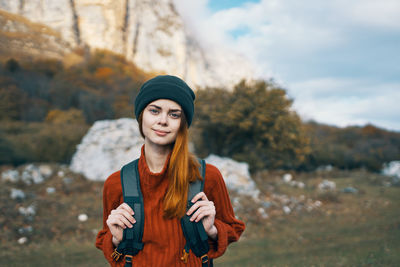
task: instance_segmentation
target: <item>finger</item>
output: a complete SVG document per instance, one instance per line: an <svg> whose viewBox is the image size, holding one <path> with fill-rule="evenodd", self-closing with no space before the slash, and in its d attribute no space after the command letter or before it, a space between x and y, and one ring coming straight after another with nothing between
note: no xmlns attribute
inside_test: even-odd
<svg viewBox="0 0 400 267"><path fill-rule="evenodd" d="M204 192L200 192L194 196L191 201L193 203L194 203L201 199L202 200L203 200L207 201L208 199Z"/></svg>
<svg viewBox="0 0 400 267"><path fill-rule="evenodd" d="M198 201L192 205L187 212L187 215L190 215L191 214L200 207L208 204L206 203L209 201Z"/></svg>
<svg viewBox="0 0 400 267"><path fill-rule="evenodd" d="M132 223L124 216L123 215L119 215L118 217L119 221L122 221L124 226L124 230L127 227L131 228L133 227L133 223Z"/></svg>
<svg viewBox="0 0 400 267"><path fill-rule="evenodd" d="M135 223L136 221L133 216L134 215L131 215L128 211L121 209L117 211L113 214L115 215L119 215L123 216L127 219L132 223Z"/></svg>
<svg viewBox="0 0 400 267"><path fill-rule="evenodd" d="M202 207L201 207L194 213L190 219L190 221L194 221L198 222L199 221L205 217L207 217L211 215L215 214L215 211L213 207L211 206L204 206Z"/></svg>
<svg viewBox="0 0 400 267"><path fill-rule="evenodd" d="M116 214L109 217L109 224L113 225L118 226L124 229L127 227L131 228L136 221L135 220L132 224L124 215L120 214Z"/></svg>
<svg viewBox="0 0 400 267"><path fill-rule="evenodd" d="M116 216L111 216L107 221L107 226L108 224L109 228L113 227L117 227L117 228L119 227L123 229L127 228L126 227L123 221L121 220Z"/></svg>
<svg viewBox="0 0 400 267"><path fill-rule="evenodd" d="M132 216L134 213L134 212L132 208L126 203L125 202L121 204L117 209L121 209L125 210L131 214Z"/></svg>

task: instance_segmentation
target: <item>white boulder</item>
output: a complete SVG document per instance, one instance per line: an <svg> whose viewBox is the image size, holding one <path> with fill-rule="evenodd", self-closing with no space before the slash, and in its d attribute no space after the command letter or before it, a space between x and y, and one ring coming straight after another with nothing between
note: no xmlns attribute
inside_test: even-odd
<svg viewBox="0 0 400 267"><path fill-rule="evenodd" d="M220 171L223 177L228 189L238 192L240 194L251 196L256 199L257 199L260 192L255 183L250 176L248 163L237 162L229 158L220 157L212 154L205 158L206 162L211 164L217 167Z"/></svg>
<svg viewBox="0 0 400 267"><path fill-rule="evenodd" d="M140 134L137 121L129 118L123 118L116 120L104 120L95 122L78 146L77 150L72 159L70 169L75 172L81 173L90 180L103 181L112 173L119 170L122 166L139 157L143 139Z"/></svg>
<svg viewBox="0 0 400 267"><path fill-rule="evenodd" d="M385 175L389 176L398 177L400 178L400 161L392 161L386 164L385 163L382 172Z"/></svg>

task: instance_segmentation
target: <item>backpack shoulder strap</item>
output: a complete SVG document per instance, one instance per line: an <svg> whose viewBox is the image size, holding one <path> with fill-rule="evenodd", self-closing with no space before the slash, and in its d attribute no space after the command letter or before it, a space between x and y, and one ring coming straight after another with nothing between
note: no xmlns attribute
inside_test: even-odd
<svg viewBox="0 0 400 267"><path fill-rule="evenodd" d="M182 229L186 240L186 244L183 253L182 260L186 262L188 255L190 249L196 256L201 258L203 266L207 266L212 262L208 260L207 252L209 251L208 236L205 230L201 221L196 223L191 221L189 216L185 214L185 216L181 220ZM187 202L187 210L194 204L190 200L198 193L203 191L205 178L205 162L203 159L199 159L200 166L199 169L201 175L203 179L201 180L197 180L189 184L189 188Z"/></svg>
<svg viewBox="0 0 400 267"><path fill-rule="evenodd" d="M133 209L136 222L132 228L128 228L124 229L123 234L123 239L116 249L116 251L122 254L126 255L126 267L132 260L132 256L136 255L143 247L142 238L143 234L144 222L144 214L143 197L140 188L140 179L138 169L138 159L137 159L123 166L121 170L121 182L123 194L124 202L126 203Z"/></svg>
<svg viewBox="0 0 400 267"><path fill-rule="evenodd" d="M189 188L187 200L188 200L189 203L190 201L197 193L202 192L204 188L205 175L205 171L206 165L205 167L205 162L203 159L199 159L200 166L199 169L200 174L202 178L202 180L197 180L189 184Z"/></svg>

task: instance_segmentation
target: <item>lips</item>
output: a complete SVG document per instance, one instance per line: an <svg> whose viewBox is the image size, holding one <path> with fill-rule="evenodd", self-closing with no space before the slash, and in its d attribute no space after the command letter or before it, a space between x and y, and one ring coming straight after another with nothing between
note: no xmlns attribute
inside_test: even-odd
<svg viewBox="0 0 400 267"><path fill-rule="evenodd" d="M154 132L159 136L164 136L168 134L170 132L166 131L153 129Z"/></svg>

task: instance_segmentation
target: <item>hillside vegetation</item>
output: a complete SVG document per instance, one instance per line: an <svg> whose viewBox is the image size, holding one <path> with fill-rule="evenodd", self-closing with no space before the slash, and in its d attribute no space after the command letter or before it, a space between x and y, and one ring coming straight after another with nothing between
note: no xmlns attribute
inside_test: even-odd
<svg viewBox="0 0 400 267"><path fill-rule="evenodd" d="M82 60L74 64L52 59L42 59L21 61L11 58L0 63L0 164L9 164L16 165L28 162L53 162L68 163L81 139L92 123L98 120L126 117L133 117L133 101L142 83L152 75L143 72L120 56L104 51L98 51L91 53L80 51ZM206 156L211 153L249 163L252 172L264 169L282 169L313 170L322 165L331 165L344 169L364 168L374 171L380 171L383 163L400 159L400 133L387 131L373 126L339 128L312 122L302 122L299 117L292 109L292 100L287 97L285 89L271 81L242 82L231 91L221 88L205 88L197 90L196 107L196 114L192 131L192 137L197 153L201 156Z"/></svg>

